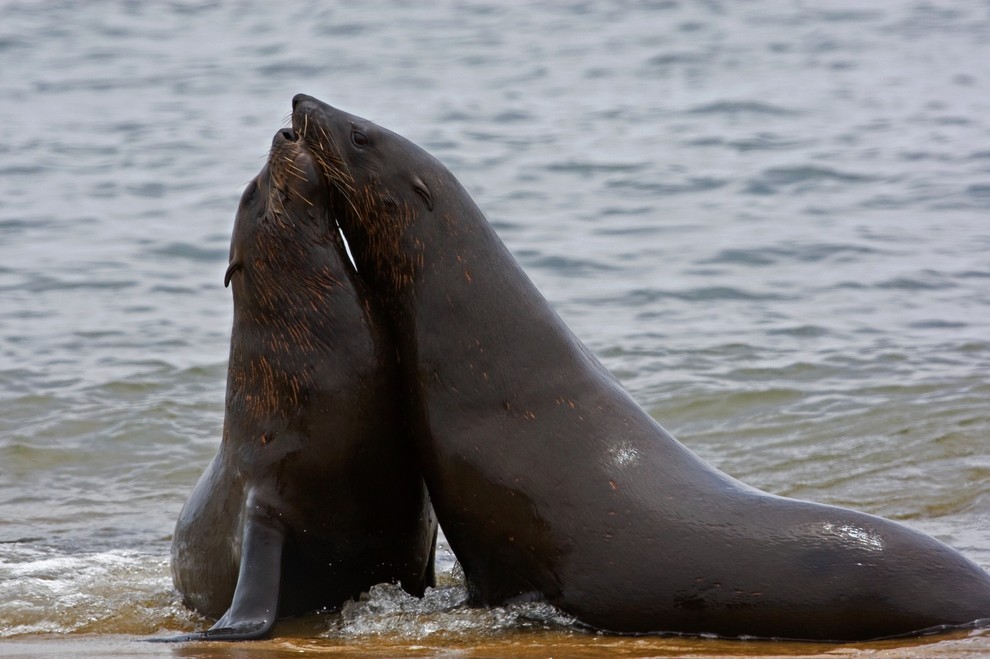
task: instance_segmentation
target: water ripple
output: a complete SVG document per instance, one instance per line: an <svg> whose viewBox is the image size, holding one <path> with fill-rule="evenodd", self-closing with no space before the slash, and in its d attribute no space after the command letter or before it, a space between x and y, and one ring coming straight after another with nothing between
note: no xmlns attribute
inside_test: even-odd
<svg viewBox="0 0 990 659"><path fill-rule="evenodd" d="M769 168L747 183L746 192L750 194L769 195L780 194L783 188L792 188L792 192L806 192L817 188L824 184L863 184L880 180L877 176L846 172L830 168L811 165L798 165L789 167L777 167Z"/></svg>
<svg viewBox="0 0 990 659"><path fill-rule="evenodd" d="M5 595L0 602L0 638L46 633L53 634L82 633L112 630L116 633L146 635L163 626L187 625L198 618L173 601L168 590L168 563L166 559L124 550L69 555L36 545L26 538L18 542L0 544L0 582L5 583Z"/></svg>
<svg viewBox="0 0 990 659"><path fill-rule="evenodd" d="M780 246L756 247L746 249L732 248L723 250L712 257L699 260L698 264L722 264L761 267L790 262L809 263L818 263L823 261L846 262L857 262L875 256L881 253L878 249L856 245L821 243L795 244L792 243Z"/></svg>
<svg viewBox="0 0 990 659"><path fill-rule="evenodd" d="M0 51L11 63L0 78L0 157L0 541L0 571L5 597L0 604L0 633L67 633L74 648L86 634L149 633L160 627L201 628L206 623L182 610L164 572L170 533L179 507L220 440L232 302L221 282L238 195L259 168L296 92L311 93L425 144L451 167L567 322L654 416L710 462L758 487L899 517L966 550L981 565L990 566L990 475L988 471L990 332L987 112L988 17L980 3L883 3L864 8L807 3L537 3L510 9L505 4L368 2L359 4L142 3L113 0L91 3L6 2L0 24ZM298 628L304 637L332 629L325 644L340 653L350 634L409 634L398 655L432 637L437 652L478 653L491 627L519 644L490 654L569 654L535 649L525 629L553 630L552 614L474 611L436 595L425 609L386 589L353 606L348 617L321 617ZM584 657L608 641L625 653L662 654L672 648L585 635ZM688 646L692 653L752 653L752 646ZM439 628L463 628L451 651Z"/></svg>
<svg viewBox="0 0 990 659"><path fill-rule="evenodd" d="M697 115L735 115L744 114L778 116L799 116L802 111L757 101L721 101L698 106L689 109L688 114Z"/></svg>

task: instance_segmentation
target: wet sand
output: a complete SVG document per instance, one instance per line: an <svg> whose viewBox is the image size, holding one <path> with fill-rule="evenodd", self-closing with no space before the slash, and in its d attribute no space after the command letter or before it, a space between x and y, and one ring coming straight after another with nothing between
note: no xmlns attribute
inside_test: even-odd
<svg viewBox="0 0 990 659"><path fill-rule="evenodd" d="M917 639L851 644L787 643L646 637L615 637L563 631L517 631L492 637L437 633L420 640L391 637L360 637L353 640L313 637L312 620L280 622L279 637L263 641L232 643L211 642L175 644L146 643L140 635L54 635L28 636L0 641L0 657L157 657L228 658L327 656L365 657L588 657L663 657L704 658L758 657L769 658L798 657L807 658L862 657L904 659L918 657L990 657L990 630L959 632Z"/></svg>

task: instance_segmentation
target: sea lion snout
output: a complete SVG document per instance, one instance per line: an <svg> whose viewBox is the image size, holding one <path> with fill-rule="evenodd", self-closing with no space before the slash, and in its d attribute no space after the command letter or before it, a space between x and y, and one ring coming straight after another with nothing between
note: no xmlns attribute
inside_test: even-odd
<svg viewBox="0 0 990 659"><path fill-rule="evenodd" d="M294 142L298 141L298 136L292 128L283 128L277 132L273 138L273 147L285 142Z"/></svg>
<svg viewBox="0 0 990 659"><path fill-rule="evenodd" d="M292 107L294 113L300 104L309 103L321 103L317 99L305 94L299 93L294 96L292 100Z"/></svg>

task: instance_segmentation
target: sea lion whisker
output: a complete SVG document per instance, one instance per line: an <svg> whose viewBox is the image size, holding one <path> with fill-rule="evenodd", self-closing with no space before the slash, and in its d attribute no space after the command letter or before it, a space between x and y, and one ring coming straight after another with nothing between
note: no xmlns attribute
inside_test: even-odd
<svg viewBox="0 0 990 659"><path fill-rule="evenodd" d="M303 181L307 180L307 173L294 164L295 163L291 161L287 161L285 165L286 172L291 175L298 180Z"/></svg>

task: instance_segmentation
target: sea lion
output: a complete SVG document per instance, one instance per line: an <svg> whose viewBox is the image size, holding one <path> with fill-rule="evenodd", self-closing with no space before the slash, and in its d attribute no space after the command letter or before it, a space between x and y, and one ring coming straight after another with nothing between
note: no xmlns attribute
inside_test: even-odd
<svg viewBox="0 0 990 659"><path fill-rule="evenodd" d="M311 151L334 189L334 210L360 274L391 319L398 343L409 412L430 495L447 540L463 568L472 603L492 605L531 599L545 599L592 628L619 633L665 633L840 641L918 634L990 617L990 576L955 550L906 526L860 512L771 495L741 483L700 460L641 409L587 348L574 336L527 277L455 177L431 155L399 135L305 95L293 99L292 125Z"/></svg>
<svg viewBox="0 0 990 659"><path fill-rule="evenodd" d="M401 413L396 352L375 304L361 289L330 213L330 189L306 147L288 128L275 135L267 165L243 193L235 223L225 284L233 285L234 312L222 443L179 515L172 546L172 579L189 607L220 619L209 631L165 640L228 640L257 638L268 634L277 617L338 606L380 582L396 582L417 597L434 584L433 555L437 526Z"/></svg>

